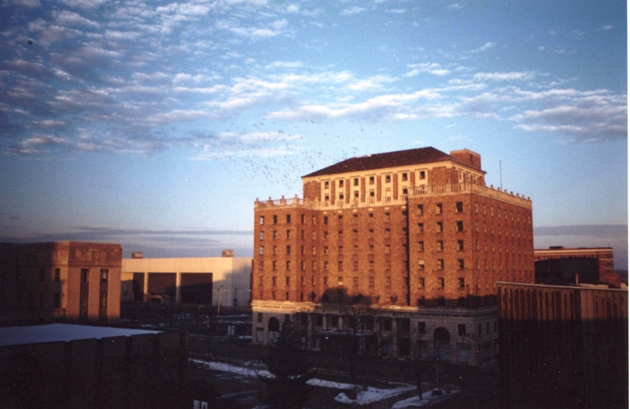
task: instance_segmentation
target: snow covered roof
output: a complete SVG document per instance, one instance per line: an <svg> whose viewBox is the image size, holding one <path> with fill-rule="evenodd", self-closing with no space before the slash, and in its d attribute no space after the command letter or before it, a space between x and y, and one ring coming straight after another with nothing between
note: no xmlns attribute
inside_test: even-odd
<svg viewBox="0 0 630 409"><path fill-rule="evenodd" d="M45 325L40 325L17 327L4 327L0 328L0 346L21 345L28 344L58 342L67 342L77 340L106 338L124 336L129 336L147 334L156 334L162 331L157 331L94 326L67 324L49 324Z"/></svg>

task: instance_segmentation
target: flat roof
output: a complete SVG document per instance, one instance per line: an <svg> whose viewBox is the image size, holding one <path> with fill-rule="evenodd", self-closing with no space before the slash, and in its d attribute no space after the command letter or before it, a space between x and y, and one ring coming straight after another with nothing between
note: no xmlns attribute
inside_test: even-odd
<svg viewBox="0 0 630 409"><path fill-rule="evenodd" d="M67 342L76 340L95 339L160 333L160 331L119 328L69 324L47 324L45 325L40 325L16 327L0 327L0 346L5 346L44 343L59 342Z"/></svg>

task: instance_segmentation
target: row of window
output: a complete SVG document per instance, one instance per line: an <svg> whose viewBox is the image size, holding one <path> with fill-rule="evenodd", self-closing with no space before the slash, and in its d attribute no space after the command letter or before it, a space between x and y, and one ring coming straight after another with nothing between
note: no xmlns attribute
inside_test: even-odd
<svg viewBox="0 0 630 409"><path fill-rule="evenodd" d="M418 173L418 180L426 180L427 176L427 170L419 170ZM354 187L359 187L360 183L360 177L355 177L349 179ZM400 175L402 181L405 182L409 180L410 174L409 172L401 172ZM372 175L367 177L367 183L370 185L374 185L376 182L376 175ZM392 183L392 174L384 174L383 177L385 183ZM331 185L331 181L323 181L323 189L326 190L330 189ZM345 183L345 179L340 179L336 181L338 187L343 188Z"/></svg>
<svg viewBox="0 0 630 409"><path fill-rule="evenodd" d="M338 276L336 282L331 283L328 276L324 276L322 281L323 287L334 286L344 286L344 276ZM445 289L445 277L436 277L435 285L432 287L435 289ZM457 280L457 289L462 290L466 288L466 283L465 278L459 277ZM426 289L426 277L418 277L418 289ZM370 288L375 287L375 276L368 276L368 284ZM355 275L352 279L352 287L359 287L359 277ZM292 282L292 277L286 276L284 279L284 283L286 287L290 287ZM275 287L279 285L277 276L272 276L272 287ZM300 286L306 286L306 277L302 276L299 281ZM387 287L391 287L391 277L385 277L385 284ZM313 275L309 283L312 287L316 286L316 279ZM259 288L263 286L263 276L259 276L258 284Z"/></svg>
<svg viewBox="0 0 630 409"><path fill-rule="evenodd" d="M514 221L515 217L513 212L497 207L497 217L507 219ZM490 206L489 212L487 206L483 203L481 214L486 215L495 216L494 206ZM459 201L454 203L455 205L453 209L455 213L464 213L464 206L463 202ZM443 203L436 203L434 210L435 214L444 214L444 207ZM425 206L422 204L418 204L415 208L417 216L425 215ZM276 226L279 222L279 215L272 215L272 223ZM474 202L473 207L475 214L479 214L479 204ZM391 216L390 212L384 212L384 220L389 222ZM523 215L522 221L531 224L531 217ZM286 224L291 224L291 215L286 213L285 218ZM259 216L259 225L265 225L265 216ZM301 215L301 223L306 225L307 215ZM316 225L317 216L311 216L312 225ZM323 223L328 224L329 220L329 216L323 216ZM517 223L521 221L521 216L517 211L516 218ZM343 220L343 215L338 215L337 219L340 224ZM369 219L374 219L374 212L368 214ZM402 211L403 218L407 218L407 211ZM357 213L353 214L354 221L359 218ZM344 199L343 193L338 199ZM326 196L324 200L328 201L330 197Z"/></svg>
<svg viewBox="0 0 630 409"><path fill-rule="evenodd" d="M60 278L61 274L60 268L54 268L53 271L53 282L58 283L60 282ZM39 269L39 281L41 282L46 281L47 271L47 269L43 267Z"/></svg>
<svg viewBox="0 0 630 409"><path fill-rule="evenodd" d="M379 329L385 332L393 332L393 327L394 319L387 317L362 316L358 317L354 316L345 316L346 325L352 328L356 328L369 331L373 331L378 321ZM340 316L336 315L312 314L311 317L312 323L315 328L323 328L325 322L327 328L339 328L340 324ZM477 324L477 336L480 338L484 336L484 330L486 335L490 335L492 327L492 333L498 334L498 320ZM398 333L407 334L411 333L411 321L408 317L395 319L396 325L396 329ZM308 327L309 314L299 314L296 318L297 324L305 328ZM458 336L462 337L471 336L465 323L461 323L457 325ZM418 335L427 333L427 323L424 321L417 321L416 327ZM263 323L263 313L257 313L257 323Z"/></svg>

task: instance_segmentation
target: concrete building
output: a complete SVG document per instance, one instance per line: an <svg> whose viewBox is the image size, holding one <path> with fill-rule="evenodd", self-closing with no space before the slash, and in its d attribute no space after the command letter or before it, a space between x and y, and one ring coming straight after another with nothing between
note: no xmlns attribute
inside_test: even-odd
<svg viewBox="0 0 630 409"><path fill-rule="evenodd" d="M501 408L628 408L628 290L592 287L543 285L499 282L497 286L500 317L500 338Z"/></svg>
<svg viewBox="0 0 630 409"><path fill-rule="evenodd" d="M122 301L167 302L199 304L207 304L229 306L248 306L250 301L251 273L252 258L234 258L232 251L223 251L223 257L191 258L144 258L141 253L134 253L131 259L122 259Z"/></svg>
<svg viewBox="0 0 630 409"><path fill-rule="evenodd" d="M495 281L503 280L534 283L532 212L531 199L486 185L479 154L463 149L447 154L433 148L422 148L349 159L302 177L304 198L255 201L255 249L252 284L253 312L253 342L265 344L275 337L283 320L292 319L313 349L359 350L386 356L437 356L446 361L475 365L492 360L496 352L497 322Z"/></svg>
<svg viewBox="0 0 630 409"><path fill-rule="evenodd" d="M614 273L614 257L613 248L609 247L585 248L566 248L562 246L553 246L548 249L534 249L536 283L556 285L568 285L576 282L581 283L605 283L617 288L621 286L621 279L618 273Z"/></svg>
<svg viewBox="0 0 630 409"><path fill-rule="evenodd" d="M60 324L41 325L0 328L0 400L2 408L66 408L131 409L165 407L179 407L185 397L181 393L185 383L187 359L187 342L185 333L153 331L95 326Z"/></svg>
<svg viewBox="0 0 630 409"><path fill-rule="evenodd" d="M66 318L70 320L93 321L114 321L120 318L120 279L122 252L120 244L91 243L85 242L62 241L58 242L24 244L6 243L0 244L0 274L3 284L0 288L2 308L5 311L12 310L11 315L25 321Z"/></svg>

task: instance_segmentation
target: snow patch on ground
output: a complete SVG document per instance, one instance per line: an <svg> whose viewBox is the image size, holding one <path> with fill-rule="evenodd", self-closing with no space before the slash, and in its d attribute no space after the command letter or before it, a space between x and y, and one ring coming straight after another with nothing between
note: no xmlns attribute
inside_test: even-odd
<svg viewBox="0 0 630 409"><path fill-rule="evenodd" d="M313 378L308 381L309 385L319 387L352 391L356 393L357 398L353 400L348 397L343 391L335 397L335 401L346 404L352 404L358 406L363 406L390 398L415 390L416 386L399 383L392 383L395 387L387 389L371 387L364 388L359 385L337 382ZM434 396L431 390L424 392L421 401L417 395L410 398L399 401L392 406L392 409L403 409L413 407L418 407L429 406L433 404L447 399L460 392L459 386L451 385L446 385L439 389L443 394ZM217 362L210 362L191 358L191 362L213 370L238 374L242 376L253 377L261 376L266 377L272 377L271 373L264 369L264 365L252 363L247 367L238 366L230 364Z"/></svg>
<svg viewBox="0 0 630 409"><path fill-rule="evenodd" d="M342 403L351 404L362 406L383 400L391 398L416 389L416 387L412 385L402 384L397 384L397 387L390 389L384 389L369 387L365 390L352 384L353 389L357 390L357 397L355 400L351 399L343 392L335 397L335 401Z"/></svg>
<svg viewBox="0 0 630 409"><path fill-rule="evenodd" d="M427 391L422 394L422 399L421 401L417 395L404 400L399 401L392 406L392 409L402 409L412 407L418 407L429 406L437 402L448 399L455 394L459 393L459 388L454 386L446 388L440 388L443 394L435 396L432 395L433 390Z"/></svg>

